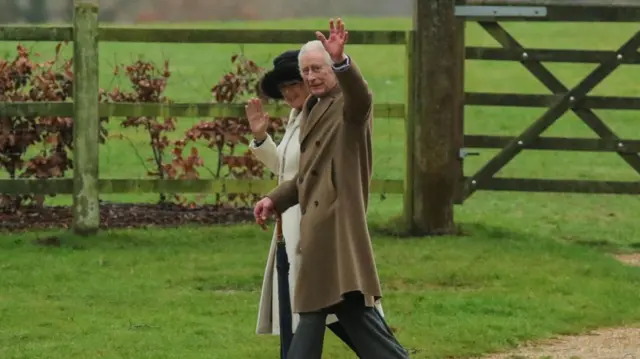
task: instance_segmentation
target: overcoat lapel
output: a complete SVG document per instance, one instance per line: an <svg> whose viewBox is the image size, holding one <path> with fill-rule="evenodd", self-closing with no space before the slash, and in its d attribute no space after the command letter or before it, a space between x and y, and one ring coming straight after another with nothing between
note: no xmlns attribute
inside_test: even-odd
<svg viewBox="0 0 640 359"><path fill-rule="evenodd" d="M334 100L334 96L327 96L319 101L315 97L311 97L309 100L310 103L306 106L305 110L306 114L306 119L303 126L301 134L300 144L303 144L308 136L312 131L324 114L330 107ZM311 101L318 101L316 104Z"/></svg>
<svg viewBox="0 0 640 359"><path fill-rule="evenodd" d="M340 86L336 85L328 94L319 101L316 96L310 96L304 107L304 117L305 119L304 124L301 128L300 144L302 145L308 136L337 98L342 97L342 91Z"/></svg>

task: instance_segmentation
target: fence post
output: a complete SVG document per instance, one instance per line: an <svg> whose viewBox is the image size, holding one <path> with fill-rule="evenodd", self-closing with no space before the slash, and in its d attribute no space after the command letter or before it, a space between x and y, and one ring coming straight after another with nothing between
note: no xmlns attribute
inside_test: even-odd
<svg viewBox="0 0 640 359"><path fill-rule="evenodd" d="M456 60L453 65L455 66L454 92L459 96L454 106L453 137L453 144L456 151L457 160L452 164L455 177L455 193L454 204L462 204L464 201L463 193L464 187L464 155L460 153L460 149L464 148L464 129L465 95L465 61L466 57L465 44L465 39L466 19L459 17L455 20L454 57Z"/></svg>
<svg viewBox="0 0 640 359"><path fill-rule="evenodd" d="M406 34L406 43L405 47L406 65L405 71L406 83L406 92L405 135L406 139L405 156L405 168L404 187L403 206L404 210L403 217L405 221L405 227L409 233L415 232L414 223L414 188L413 184L415 140L414 131L415 121L417 113L416 108L416 98L417 92L415 88L416 77L415 66L415 31L408 31Z"/></svg>
<svg viewBox="0 0 640 359"><path fill-rule="evenodd" d="M99 225L99 191L98 187L99 167L99 98L98 15L98 5L87 2L76 2L74 10L73 59L74 65L74 84L73 88L74 110L74 143L73 158L74 164L73 187L73 229L75 233L85 235L97 232Z"/></svg>
<svg viewBox="0 0 640 359"><path fill-rule="evenodd" d="M454 201L460 177L460 160L458 156L459 147L456 143L459 137L456 133L463 97L463 86L457 83L462 80L459 67L461 53L458 31L461 30L455 15L455 0L414 0L414 32L415 50L414 58L415 94L413 106L409 111L413 112L413 130L407 135L411 137L413 151L412 162L413 215L409 229L413 235L431 235L450 234L455 232L454 217Z"/></svg>

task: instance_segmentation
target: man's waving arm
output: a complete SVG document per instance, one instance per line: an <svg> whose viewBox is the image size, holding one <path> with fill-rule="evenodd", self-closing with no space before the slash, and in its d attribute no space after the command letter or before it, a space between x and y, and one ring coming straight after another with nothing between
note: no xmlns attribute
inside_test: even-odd
<svg viewBox="0 0 640 359"><path fill-rule="evenodd" d="M330 35L328 40L321 32L316 32L316 35L321 42L333 61L333 70L336 75L339 85L342 89L345 103L344 108L344 120L349 122L364 123L369 119L373 104L372 95L367 83L357 67L350 57L345 54L344 47L348 39L348 34L341 19L338 19L336 23L331 18L330 23Z"/></svg>
<svg viewBox="0 0 640 359"><path fill-rule="evenodd" d="M357 67L352 61L351 58L345 55L345 59L340 63L333 65L333 69L336 74L339 84L342 89L345 103L344 108L344 117L345 121L358 122L363 122L367 120L371 111L373 103L373 97L368 85Z"/></svg>

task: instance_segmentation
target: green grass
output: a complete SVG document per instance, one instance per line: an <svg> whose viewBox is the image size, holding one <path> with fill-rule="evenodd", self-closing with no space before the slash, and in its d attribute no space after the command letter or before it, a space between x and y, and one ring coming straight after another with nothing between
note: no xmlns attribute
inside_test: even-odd
<svg viewBox="0 0 640 359"><path fill-rule="evenodd" d="M375 233L374 244L385 296L385 312L403 344L418 351L413 358L463 357L511 347L522 341L601 326L640 322L639 269L623 267L606 253L638 250L637 221L640 205L635 197L613 196L479 192L456 210L457 222L462 223L467 236L402 240L383 236L376 231L402 210L401 197L372 195L370 218ZM64 248L42 248L31 244L37 233L5 235L0 243L0 318L0 358L261 358L277 356L277 338L254 335L258 296L270 235L248 226L161 230L109 231L92 240L64 236ZM240 45L140 44L101 44L101 86L105 87L119 83L110 72L114 64L129 62L140 54L154 60L170 59L174 73L167 94L177 102L207 102L210 88L229 67L229 57ZM499 176L624 180L637 180L637 175L615 154L526 151L500 172ZM616 49L638 29L635 24L509 24L505 25L525 46L543 48ZM376 102L403 103L405 96L404 51L402 46L354 46L349 49L375 91ZM537 93L549 93L517 63L467 61L466 88L471 91ZM123 132L130 141L113 140L101 148L100 175L106 178L143 178L146 172L133 148L144 158L150 157L144 133L120 129L115 118L111 125L112 132ZM375 118L375 178L401 179L404 172L404 128L400 119ZM465 120L466 134L516 135L545 110L468 107ZM623 66L593 92L600 95L639 96L637 67ZM596 111L622 138L633 138L638 131L637 113L626 111ZM325 28L324 19L306 19L293 21L197 25L231 28ZM545 134L572 137L596 137L574 115L566 115ZM548 64L569 88L582 79L595 65ZM408 19L377 20L345 19L351 29L408 29ZM290 46L272 45L244 45L243 52L267 67L272 56ZM468 24L468 45L497 46L476 24ZM465 172L471 175L497 151L485 150L465 162ZM326 357L339 359L352 357L330 334ZM154 200L154 196L126 195L106 198L124 202ZM53 44L28 44L45 56L52 53ZM181 119L177 137L199 119ZM15 44L1 43L0 53L10 53ZM53 203L69 202L66 197Z"/></svg>
<svg viewBox="0 0 640 359"><path fill-rule="evenodd" d="M3 324L0 328L0 358L267 358L277 356L277 338L254 335L259 291L269 236L251 227L226 228L186 228L147 232L143 230L106 232L91 240L63 236L67 244L61 248L42 248L31 245L34 234L14 235L0 243L1 278L0 311ZM384 307L390 324L398 329L398 336L404 345L419 350L412 358L439 358L474 355L511 346L526 339L580 331L587 327L632 323L640 318L637 308L640 270L625 267L594 249L565 243L545 237L473 225L470 237L403 240L377 236L374 244L385 294ZM328 334L326 358L351 358L349 351Z"/></svg>

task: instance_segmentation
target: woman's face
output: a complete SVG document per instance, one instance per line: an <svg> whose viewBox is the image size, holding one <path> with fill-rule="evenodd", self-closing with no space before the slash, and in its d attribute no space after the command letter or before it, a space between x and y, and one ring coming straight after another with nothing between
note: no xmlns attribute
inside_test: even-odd
<svg viewBox="0 0 640 359"><path fill-rule="evenodd" d="M306 99L309 95L307 88L303 82L294 82L281 85L280 90L286 103L293 108L298 109L302 108Z"/></svg>

